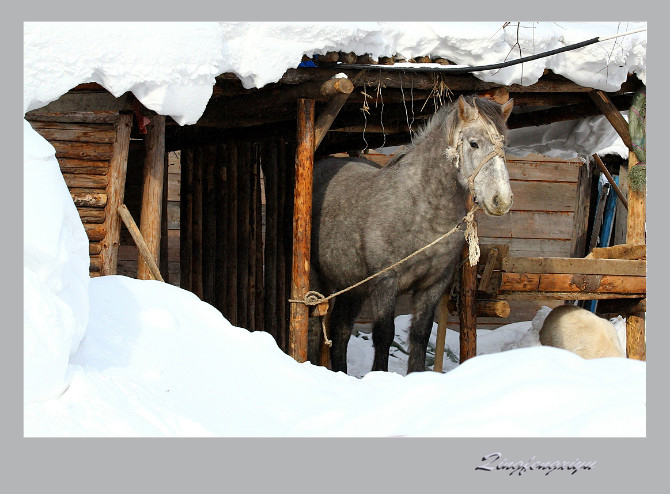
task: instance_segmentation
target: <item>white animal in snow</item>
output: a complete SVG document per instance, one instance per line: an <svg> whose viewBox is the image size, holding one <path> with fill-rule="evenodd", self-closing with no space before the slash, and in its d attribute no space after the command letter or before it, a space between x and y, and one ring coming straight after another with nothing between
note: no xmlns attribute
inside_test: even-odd
<svg viewBox="0 0 670 494"><path fill-rule="evenodd" d="M615 327L608 321L595 315L589 311L574 305L563 305L553 309L546 318L539 333L540 341L542 345L565 349L577 354L586 359L609 357L626 357L625 353L621 346Z"/></svg>

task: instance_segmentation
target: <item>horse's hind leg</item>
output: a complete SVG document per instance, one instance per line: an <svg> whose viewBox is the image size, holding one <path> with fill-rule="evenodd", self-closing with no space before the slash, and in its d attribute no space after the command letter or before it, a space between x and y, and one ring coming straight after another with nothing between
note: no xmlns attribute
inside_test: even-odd
<svg viewBox="0 0 670 494"><path fill-rule="evenodd" d="M370 300L370 305L373 322L372 337L375 351L372 371L388 371L389 350L395 335L394 314L398 290L396 278L387 277L377 282L372 292Z"/></svg>
<svg viewBox="0 0 670 494"><path fill-rule="evenodd" d="M347 374L347 348L352 329L354 322L360 311L362 303L361 298L347 293L345 293L337 296L331 313L329 317L327 330L329 338L332 342L330 353L331 359L331 369L335 372L341 371Z"/></svg>
<svg viewBox="0 0 670 494"><path fill-rule="evenodd" d="M413 314L410 329L409 339L410 341L407 373L425 370L425 363L427 347L430 335L432 330L435 314L439 300L449 283L441 282L422 292L415 292L412 299L413 305Z"/></svg>

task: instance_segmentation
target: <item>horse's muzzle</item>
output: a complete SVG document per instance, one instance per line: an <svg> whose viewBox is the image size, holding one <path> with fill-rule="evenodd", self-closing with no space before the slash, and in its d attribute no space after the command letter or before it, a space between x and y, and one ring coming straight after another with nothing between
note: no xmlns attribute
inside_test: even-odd
<svg viewBox="0 0 670 494"><path fill-rule="evenodd" d="M492 197L489 201L483 201L482 205L484 210L488 215L495 216L501 216L508 212L512 205L513 201L513 195L510 191L509 196L505 195L497 194Z"/></svg>

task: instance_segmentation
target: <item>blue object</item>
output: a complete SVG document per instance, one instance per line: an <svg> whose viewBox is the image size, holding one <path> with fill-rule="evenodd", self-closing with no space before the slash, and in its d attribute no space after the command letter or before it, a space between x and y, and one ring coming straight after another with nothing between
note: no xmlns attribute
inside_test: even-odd
<svg viewBox="0 0 670 494"><path fill-rule="evenodd" d="M611 186L609 192L606 198L605 207L603 214L603 220L598 238L597 247L605 247L610 246L615 215L616 210L617 196L612 187ZM595 313L597 305L597 300L590 300L585 303L584 308L594 313ZM619 177L614 175L614 182L618 187L619 181Z"/></svg>

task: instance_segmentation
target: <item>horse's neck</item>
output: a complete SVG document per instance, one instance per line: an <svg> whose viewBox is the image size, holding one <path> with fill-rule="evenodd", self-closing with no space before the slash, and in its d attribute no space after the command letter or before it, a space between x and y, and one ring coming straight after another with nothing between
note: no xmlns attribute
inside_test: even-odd
<svg viewBox="0 0 670 494"><path fill-rule="evenodd" d="M468 191L467 187L459 178L458 164L453 155L448 156L446 152L447 148L446 133L442 126L437 126L417 143L413 150L405 156L403 166L412 167L412 174L415 178L411 186L415 187L420 190L422 194L438 197L449 197L456 209L460 209L460 204L465 210Z"/></svg>

